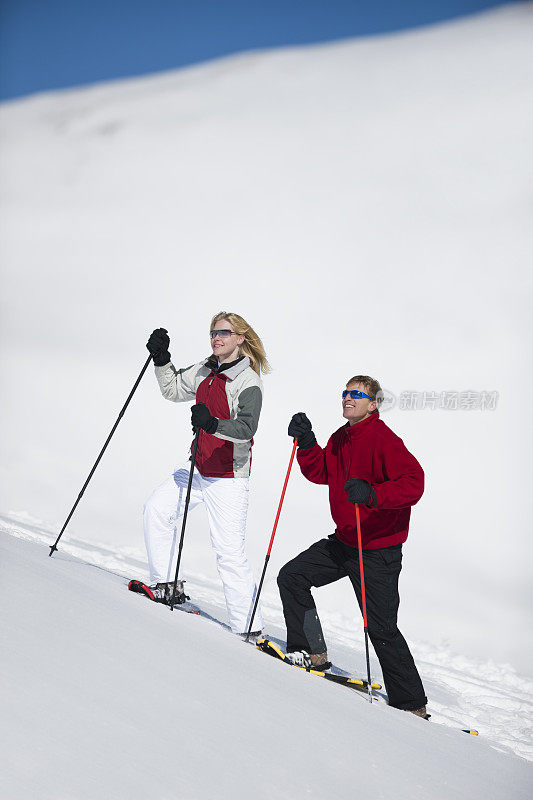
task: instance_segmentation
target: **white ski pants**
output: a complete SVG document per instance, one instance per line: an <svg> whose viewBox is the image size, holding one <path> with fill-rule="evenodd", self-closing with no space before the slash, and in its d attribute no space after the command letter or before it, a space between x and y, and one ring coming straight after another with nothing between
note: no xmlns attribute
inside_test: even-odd
<svg viewBox="0 0 533 800"><path fill-rule="evenodd" d="M245 536L249 489L249 478L223 478L203 477L195 467L193 477L189 506L189 511L201 503L205 504L209 522L211 542L216 555L217 567L223 586L231 630L235 633L247 632L257 591L253 573L245 553ZM145 540L152 582L170 582L174 580L181 530L181 519L183 515L190 471L190 462L177 466L172 476L155 489L145 505L143 515ZM253 630L260 630L264 627L259 606L253 620Z"/></svg>

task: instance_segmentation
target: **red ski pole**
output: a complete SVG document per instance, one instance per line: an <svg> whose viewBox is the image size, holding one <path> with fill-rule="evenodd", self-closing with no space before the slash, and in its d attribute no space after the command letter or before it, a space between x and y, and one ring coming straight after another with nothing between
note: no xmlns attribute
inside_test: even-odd
<svg viewBox="0 0 533 800"><path fill-rule="evenodd" d="M367 677L369 698L371 703L373 702L369 655L368 632L367 614L366 609L366 599L363 562L362 544L360 518L359 505L355 503L357 535L360 571L360 575L362 602L362 609L364 626L365 642L367 669Z"/></svg>
<svg viewBox="0 0 533 800"><path fill-rule="evenodd" d="M255 602L246 636L245 641L248 642L252 627L253 622L257 608L260 595L267 567L271 552L276 531L281 512L285 494L293 462L297 447L297 439L294 439L294 443L286 476L273 528L260 582L256 597Z"/></svg>

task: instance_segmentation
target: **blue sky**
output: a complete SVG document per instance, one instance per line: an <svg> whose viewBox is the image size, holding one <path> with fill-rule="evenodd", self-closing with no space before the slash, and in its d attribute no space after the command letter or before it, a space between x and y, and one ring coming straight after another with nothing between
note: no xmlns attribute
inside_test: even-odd
<svg viewBox="0 0 533 800"><path fill-rule="evenodd" d="M0 99L7 99L39 91L60 88L174 68L249 49L318 42L353 36L360 36L414 27L472 13L503 4L502 0L360 0L3 0L0 4Z"/></svg>

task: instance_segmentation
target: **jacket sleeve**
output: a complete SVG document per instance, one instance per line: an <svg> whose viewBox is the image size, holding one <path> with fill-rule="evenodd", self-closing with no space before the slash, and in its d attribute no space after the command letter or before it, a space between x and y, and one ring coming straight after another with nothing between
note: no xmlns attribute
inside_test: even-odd
<svg viewBox="0 0 533 800"><path fill-rule="evenodd" d="M310 481L317 484L328 484L328 473L326 463L326 449L322 449L317 443L312 448L304 449L298 449L297 458L302 474Z"/></svg>
<svg viewBox="0 0 533 800"><path fill-rule="evenodd" d="M417 459L409 452L400 438L395 436L394 440L382 440L379 449L379 456L387 478L383 483L372 483L376 496L377 503L374 507L378 509L399 509L409 507L416 504L422 496L424 489L424 473Z"/></svg>
<svg viewBox="0 0 533 800"><path fill-rule="evenodd" d="M202 364L196 364L189 367L177 370L171 362L161 367L155 367L155 372L163 397L174 402L180 402L194 400L196 395L195 379Z"/></svg>
<svg viewBox="0 0 533 800"><path fill-rule="evenodd" d="M260 386L254 385L243 389L238 396L236 417L232 419L222 419L218 421L217 429L213 436L226 440L234 442L243 442L250 441L257 431L262 405L262 392Z"/></svg>

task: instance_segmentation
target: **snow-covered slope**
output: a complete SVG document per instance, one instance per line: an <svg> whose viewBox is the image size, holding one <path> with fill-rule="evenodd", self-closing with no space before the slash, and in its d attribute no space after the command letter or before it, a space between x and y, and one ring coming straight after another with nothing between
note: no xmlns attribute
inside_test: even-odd
<svg viewBox="0 0 533 800"><path fill-rule="evenodd" d="M212 313L226 307L245 315L263 336L275 372L267 378L265 403L255 447L248 540L252 564L260 570L290 450L285 428L292 412L306 410L322 443L341 422L339 393L348 377L361 371L374 375L399 398L402 392L498 391L496 410L431 410L409 411L397 405L385 417L423 464L427 479L426 495L414 510L402 581L401 627L408 638L449 646L470 659L494 657L531 673L530 578L525 566L531 562L528 413L521 402L533 393L525 345L531 335L531 149L533 106L533 9L529 2L442 26L390 36L239 56L159 76L49 94L3 104L0 123L2 398L3 451L0 510L29 512L58 531L144 360L146 335L159 324L169 328L176 365L188 365L207 353L207 326ZM185 454L190 440L188 409L163 402L151 374L145 378L68 531L68 535L117 547L142 547L140 510L151 490ZM332 528L325 491L308 483L294 470L275 546L265 598L280 609L273 579L280 565ZM350 588L342 584L316 592L321 611L360 636L360 623ZM216 578L203 515L191 514L187 553L193 574Z"/></svg>
<svg viewBox="0 0 533 800"><path fill-rule="evenodd" d="M478 730L483 739L502 751L533 760L533 682L506 665L471 660L451 654L448 648L415 643L414 650L429 698L432 721L458 730L465 727ZM132 548L119 548L73 539L60 544L60 552L129 580L133 576L144 580L148 578L143 551ZM328 638L328 650L334 662L349 674L365 675L366 668L363 638L348 626L340 614L322 614ZM226 609L220 583L200 574L189 575L187 590L201 606L203 612L222 625L226 623ZM35 543L50 545L56 539L55 532L43 530L42 526L23 519L15 520L0 517L0 532ZM285 646L285 627L279 604L272 598L267 598L263 605L269 635ZM371 668L374 679L382 682L379 664L371 653Z"/></svg>
<svg viewBox="0 0 533 800"><path fill-rule="evenodd" d="M211 620L168 610L127 592L124 577L60 552L50 559L45 546L6 534L5 525L0 541L5 569L2 580L3 634L7 643L2 655L3 686L9 688L4 701L1 794L11 800L37 796L39 800L148 797L192 799L218 797L281 797L393 798L397 800L479 798L490 800L527 798L533 768L525 760L493 750L485 741L376 704L370 706L365 697L273 661L228 633L216 605L210 605Z"/></svg>

